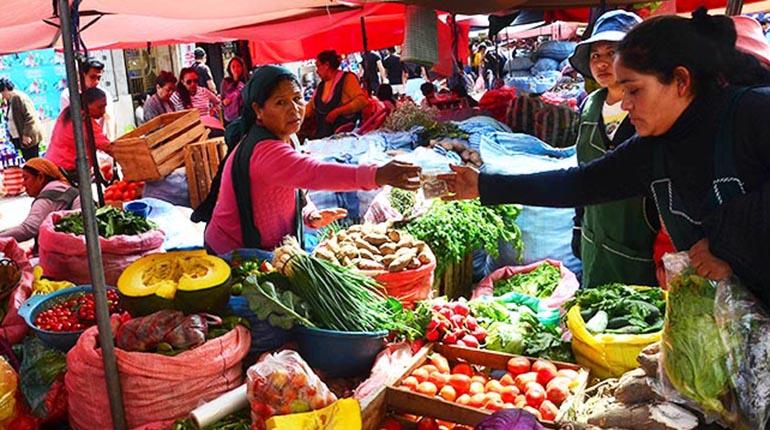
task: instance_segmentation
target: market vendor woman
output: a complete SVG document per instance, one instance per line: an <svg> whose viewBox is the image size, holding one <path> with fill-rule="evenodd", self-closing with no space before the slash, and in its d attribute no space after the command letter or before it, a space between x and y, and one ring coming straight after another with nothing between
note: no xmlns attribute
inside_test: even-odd
<svg viewBox="0 0 770 430"><path fill-rule="evenodd" d="M380 167L366 165L352 166L334 163L324 163L296 151L291 142L291 136L300 129L305 109L301 88L295 76L285 68L274 66L265 66L256 70L242 93L244 104L240 120L228 126L228 133L239 127L243 137L225 161L218 197L205 232L205 244L211 251L220 254L239 248L258 248L272 251L286 235L301 234L302 225L319 228L346 215L342 209L319 211L309 201L305 202L299 189L347 191L361 189L368 190L387 185L409 189L419 188L419 167L395 161Z"/></svg>
<svg viewBox="0 0 770 430"><path fill-rule="evenodd" d="M762 68L756 59L735 49L736 35L732 22L726 17L710 17L699 11L692 19L670 16L653 18L638 25L620 42L615 66L618 80L624 87L623 108L628 111L638 135L624 143L611 153L591 163L573 169L514 176L480 174L468 168L453 166L454 174L444 176L458 199L480 197L483 204L519 203L542 206L569 207L609 202L652 193L661 217L677 250L689 252L693 265L700 275L719 281L734 273L766 306L770 306L770 123L770 88L746 87L755 84L770 84L767 69Z"/></svg>
<svg viewBox="0 0 770 430"><path fill-rule="evenodd" d="M653 259L653 247L659 227L658 215L653 202L644 195L618 201L579 208L573 244L575 255L581 258L583 265L582 284L586 287L594 287L615 282L633 285L657 285L655 266ZM631 28L642 21L637 15L624 11L610 11L598 18L590 38L579 43L569 59L572 66L584 76L594 79L602 87L589 95L581 108L581 117L577 142L577 155L579 164L584 165L609 153L636 133L626 111L621 106L624 88L617 82L613 64L618 43Z"/></svg>
<svg viewBox="0 0 770 430"><path fill-rule="evenodd" d="M77 189L72 187L59 168L51 161L41 158L31 158L23 167L23 181L27 194L35 199L32 204L30 211L25 220L19 225L0 232L0 237L13 237L18 243L37 238L40 226L45 218L52 212L80 208Z"/></svg>
<svg viewBox="0 0 770 430"><path fill-rule="evenodd" d="M346 124L354 122L362 118L361 112L369 105L368 97L361 87L356 77L353 73L343 71L339 69L341 62L339 55L334 51L324 51L317 55L316 64L317 73L322 80L307 106L305 117L315 117L316 125L316 130L314 138L321 138L333 135L338 128Z"/></svg>

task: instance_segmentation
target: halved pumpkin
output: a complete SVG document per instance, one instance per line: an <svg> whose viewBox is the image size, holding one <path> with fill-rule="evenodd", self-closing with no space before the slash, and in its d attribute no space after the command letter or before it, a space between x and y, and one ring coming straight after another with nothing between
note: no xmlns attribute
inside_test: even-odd
<svg viewBox="0 0 770 430"><path fill-rule="evenodd" d="M231 268L223 259L207 254L205 250L193 250L148 255L140 258L127 267L118 279L117 287L120 294L122 307L134 316L146 315L162 309L178 309L186 313L213 312L223 309L229 300L230 290Z"/></svg>

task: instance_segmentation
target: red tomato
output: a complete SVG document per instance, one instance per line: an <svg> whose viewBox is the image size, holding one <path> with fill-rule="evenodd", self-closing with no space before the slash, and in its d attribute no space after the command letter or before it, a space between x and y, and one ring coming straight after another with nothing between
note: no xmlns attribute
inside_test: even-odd
<svg viewBox="0 0 770 430"><path fill-rule="evenodd" d="M555 385L550 385L546 392L547 398L549 400L555 404L559 405L566 400L569 395L569 391L566 385L558 384L553 384Z"/></svg>
<svg viewBox="0 0 770 430"><path fill-rule="evenodd" d="M429 418L425 417L427 418L423 418L418 422L417 426L417 430L439 430L439 427L436 421L432 418Z"/></svg>
<svg viewBox="0 0 770 430"><path fill-rule="evenodd" d="M467 363L462 363L455 365L452 369L452 374L459 374L466 375L471 378L474 374L473 370L469 364Z"/></svg>
<svg viewBox="0 0 770 430"><path fill-rule="evenodd" d="M433 383L429 382L422 382L417 386L415 391L430 397L432 397L436 395L438 391L437 387Z"/></svg>
<svg viewBox="0 0 770 430"><path fill-rule="evenodd" d="M503 401L511 403L515 402L516 397L521 393L515 386L511 385L509 386L504 386L502 389L501 396Z"/></svg>
<svg viewBox="0 0 770 430"><path fill-rule="evenodd" d="M471 383L471 378L464 374L454 374L449 377L448 384L452 386L456 391L459 394L467 393L470 387Z"/></svg>
<svg viewBox="0 0 770 430"><path fill-rule="evenodd" d="M514 377L519 375L530 371L530 361L525 357L513 357L508 361L507 365L507 369Z"/></svg>
<svg viewBox="0 0 770 430"><path fill-rule="evenodd" d="M450 385L447 385L440 389L439 396L445 400L450 402L454 402L457 398L457 394L455 389Z"/></svg>
<svg viewBox="0 0 770 430"><path fill-rule="evenodd" d="M394 419L393 420L392 418L387 420L380 426L379 430L403 430L403 428L402 424Z"/></svg>
<svg viewBox="0 0 770 430"><path fill-rule="evenodd" d="M532 366L531 370L535 372L539 372L542 368L546 367L551 369L553 370L553 374L557 374L558 370L555 365L551 362L546 360L540 359L539 359L535 361L535 362Z"/></svg>
<svg viewBox="0 0 770 430"><path fill-rule="evenodd" d="M440 391L446 384L447 386L450 376L439 372L434 372L430 374L428 381L434 384Z"/></svg>
<svg viewBox="0 0 770 430"><path fill-rule="evenodd" d="M546 386L549 382L555 378L557 374L556 370L554 365L554 367L543 367L538 370L537 377L537 382L544 386Z"/></svg>
<svg viewBox="0 0 770 430"><path fill-rule="evenodd" d="M558 377L559 376L563 376L570 379L570 380L574 380L578 378L579 375L577 371L570 369L562 369L557 372Z"/></svg>
<svg viewBox="0 0 770 430"><path fill-rule="evenodd" d="M461 405L468 405L471 399L471 396L467 394L463 394L458 397L457 396L456 403L457 403Z"/></svg>
<svg viewBox="0 0 770 430"><path fill-rule="evenodd" d="M500 381L494 379L490 379L486 384L485 387L485 391L488 392L502 393L503 387L503 386Z"/></svg>
<svg viewBox="0 0 770 430"><path fill-rule="evenodd" d="M131 192L129 191L124 191L122 194L122 200L124 201L128 201L133 199L133 196Z"/></svg>
<svg viewBox="0 0 770 430"><path fill-rule="evenodd" d="M515 407L520 409L525 407L526 406L527 406L526 396L522 394L520 394L515 398L514 403Z"/></svg>
<svg viewBox="0 0 770 430"><path fill-rule="evenodd" d="M514 378L510 373L506 373L500 380L501 384L504 386L510 386L515 385L514 382Z"/></svg>
<svg viewBox="0 0 770 430"><path fill-rule="evenodd" d="M536 408L540 406L540 405L545 399L545 392L542 388L532 387L527 391L525 395L527 400L527 404Z"/></svg>
<svg viewBox="0 0 770 430"><path fill-rule="evenodd" d="M558 412L558 408L553 403L548 400L544 400L540 406L539 411L541 414L543 420L554 421Z"/></svg>
<svg viewBox="0 0 770 430"><path fill-rule="evenodd" d="M531 414L537 418L538 420L542 420L542 416L539 410L530 406L524 406L523 410Z"/></svg>
<svg viewBox="0 0 770 430"><path fill-rule="evenodd" d="M524 391L525 387L528 382L536 382L537 377L537 373L533 372L528 372L518 375L515 379L515 385L520 391Z"/></svg>
<svg viewBox="0 0 770 430"><path fill-rule="evenodd" d="M428 371L422 368L419 368L413 371L411 376L415 377L419 382L422 382L427 381L430 375Z"/></svg>
<svg viewBox="0 0 770 430"><path fill-rule="evenodd" d="M126 190L127 186L126 182L122 181L118 181L116 184L118 189L122 192Z"/></svg>
<svg viewBox="0 0 770 430"><path fill-rule="evenodd" d="M407 376L402 382L402 386L403 386L411 390L415 389L419 383L419 381L416 377L412 376Z"/></svg>

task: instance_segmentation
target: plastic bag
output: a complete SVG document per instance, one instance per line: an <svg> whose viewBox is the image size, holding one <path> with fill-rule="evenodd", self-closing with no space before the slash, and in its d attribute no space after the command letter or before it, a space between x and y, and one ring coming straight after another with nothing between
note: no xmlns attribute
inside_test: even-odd
<svg viewBox="0 0 770 430"><path fill-rule="evenodd" d="M64 377L66 370L66 355L59 351L48 347L37 338L27 337L21 346L21 365L19 369L20 379L20 389L34 416L45 422L55 422L67 416L67 396L64 387Z"/></svg>
<svg viewBox="0 0 770 430"><path fill-rule="evenodd" d="M0 428L3 428L3 425L10 422L16 416L16 396L18 385L18 377L16 373L9 363L0 355Z"/></svg>
<svg viewBox="0 0 770 430"><path fill-rule="evenodd" d="M286 350L267 356L247 370L247 392L252 412L253 430L263 430L267 429L266 420L275 415L282 415L306 412L323 408L337 401L336 397L312 370L296 351Z"/></svg>
<svg viewBox="0 0 770 430"><path fill-rule="evenodd" d="M753 295L734 278L719 283L699 276L691 266L687 253L667 254L663 257L670 289L661 349L661 379L689 402L693 402L708 416L715 417L732 428L743 429L765 428L770 417L770 318Z"/></svg>
<svg viewBox="0 0 770 430"><path fill-rule="evenodd" d="M586 322L581 315L579 305L574 305L567 314L567 326L572 335L572 349L577 363L590 369L593 376L602 379L614 377L619 377L625 373L638 367L637 357L644 348L653 343L660 341L661 337L661 332L645 334L610 334L606 333L594 334L587 329ZM633 287L638 289L647 287Z"/></svg>
<svg viewBox="0 0 770 430"><path fill-rule="evenodd" d="M22 272L21 279L16 287L7 298L7 311L4 316L0 320L0 337L6 340L11 344L19 343L27 333L29 329L22 317L17 313L22 304L28 299L32 292L32 283L34 278L32 266L29 261L24 250L20 248L14 238L0 238L0 254L12 260L18 265Z"/></svg>

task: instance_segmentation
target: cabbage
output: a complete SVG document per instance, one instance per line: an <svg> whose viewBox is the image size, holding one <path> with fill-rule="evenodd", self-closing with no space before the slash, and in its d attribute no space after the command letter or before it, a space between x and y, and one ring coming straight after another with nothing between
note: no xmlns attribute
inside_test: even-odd
<svg viewBox="0 0 770 430"><path fill-rule="evenodd" d="M537 420L534 415L521 409L506 409L495 413L478 424L474 430L543 430L544 428Z"/></svg>
<svg viewBox="0 0 770 430"><path fill-rule="evenodd" d="M486 349L506 353L519 355L523 353L524 349L524 335L520 324L512 324L500 322L494 322L487 327Z"/></svg>

